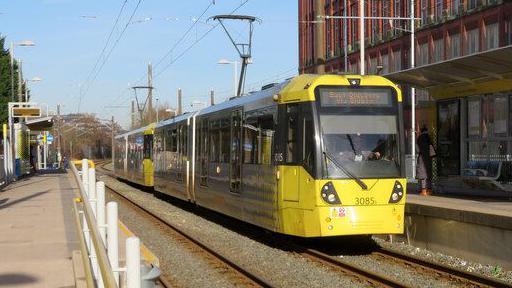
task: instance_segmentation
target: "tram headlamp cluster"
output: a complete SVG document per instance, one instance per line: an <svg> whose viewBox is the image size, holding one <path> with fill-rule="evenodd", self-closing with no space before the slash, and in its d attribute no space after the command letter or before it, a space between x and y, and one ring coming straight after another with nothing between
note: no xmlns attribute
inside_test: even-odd
<svg viewBox="0 0 512 288"><path fill-rule="evenodd" d="M404 190L403 186L400 182L396 181L395 181L393 189L388 203L396 203L400 201L403 198L404 194Z"/></svg>
<svg viewBox="0 0 512 288"><path fill-rule="evenodd" d="M341 204L341 202L339 198L332 182L328 182L322 187L321 192L321 196L323 200L329 204Z"/></svg>

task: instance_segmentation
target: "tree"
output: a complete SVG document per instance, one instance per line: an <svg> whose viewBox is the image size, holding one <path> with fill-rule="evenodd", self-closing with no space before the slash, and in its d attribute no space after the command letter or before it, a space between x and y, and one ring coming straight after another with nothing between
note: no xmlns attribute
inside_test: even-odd
<svg viewBox="0 0 512 288"><path fill-rule="evenodd" d="M8 102L10 102L13 88L15 92L14 94L18 94L16 92L18 88L18 66L16 60L13 66L14 69L11 73L11 69L10 56L9 51L5 47L5 37L0 37L0 123L6 123L8 118ZM14 77L13 82L14 86L11 85L11 75Z"/></svg>

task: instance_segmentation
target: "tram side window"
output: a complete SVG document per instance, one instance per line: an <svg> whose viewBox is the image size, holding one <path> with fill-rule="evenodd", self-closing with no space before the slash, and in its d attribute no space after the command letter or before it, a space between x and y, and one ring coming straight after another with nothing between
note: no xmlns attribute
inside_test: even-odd
<svg viewBox="0 0 512 288"><path fill-rule="evenodd" d="M151 159L152 157L153 136L154 135L144 135L144 149L143 147L144 153L144 159Z"/></svg>
<svg viewBox="0 0 512 288"><path fill-rule="evenodd" d="M188 133L188 128L186 125L182 125L180 128L180 142L179 140L180 146L180 153L182 157L188 157L187 145Z"/></svg>
<svg viewBox="0 0 512 288"><path fill-rule="evenodd" d="M303 141L303 164L309 172L313 173L314 169L315 157L315 148L314 150L315 141L313 136L314 134L314 125L312 111L311 106L303 106L302 114L303 116L302 122L303 128L302 126L303 131L302 135Z"/></svg>
<svg viewBox="0 0 512 288"><path fill-rule="evenodd" d="M259 123L261 132L260 141L259 140L260 146L260 157L259 162L260 164L269 165L271 164L272 150L273 139L275 130L275 126L274 122L273 115L265 115L259 118Z"/></svg>
<svg viewBox="0 0 512 288"><path fill-rule="evenodd" d="M298 116L299 106L296 104L288 104L286 108L287 129L286 136L286 163L295 163L299 162L298 155L298 135L299 121Z"/></svg>
<svg viewBox="0 0 512 288"><path fill-rule="evenodd" d="M258 126L258 118L248 118L243 125L244 130L243 159L243 164L259 164L258 158L259 154L259 150L260 130Z"/></svg>
<svg viewBox="0 0 512 288"><path fill-rule="evenodd" d="M229 163L231 136L230 118L226 118L221 120L220 139L221 140L220 147L220 163Z"/></svg>
<svg viewBox="0 0 512 288"><path fill-rule="evenodd" d="M219 154L220 135L220 131L218 123L218 120L212 120L214 121L210 121L210 162L215 163L219 163Z"/></svg>
<svg viewBox="0 0 512 288"><path fill-rule="evenodd" d="M177 141L178 143L177 134L177 129L176 128L169 130L170 132L170 152L177 152Z"/></svg>

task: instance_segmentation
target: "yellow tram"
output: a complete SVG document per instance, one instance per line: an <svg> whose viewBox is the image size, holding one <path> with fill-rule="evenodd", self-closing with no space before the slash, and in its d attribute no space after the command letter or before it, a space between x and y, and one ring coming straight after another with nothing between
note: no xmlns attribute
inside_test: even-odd
<svg viewBox="0 0 512 288"><path fill-rule="evenodd" d="M154 124L152 124L147 126L116 136L114 140L114 171L117 177L118 177L145 187L153 187L153 165L152 160Z"/></svg>
<svg viewBox="0 0 512 288"><path fill-rule="evenodd" d="M279 84L268 85L259 91L190 113L157 123L154 127L154 138L144 138L152 143L151 157L154 171L154 188L156 192L170 195L216 211L275 232L303 237L314 237L404 233L405 178L401 91L391 82L381 76L335 75L301 75Z"/></svg>

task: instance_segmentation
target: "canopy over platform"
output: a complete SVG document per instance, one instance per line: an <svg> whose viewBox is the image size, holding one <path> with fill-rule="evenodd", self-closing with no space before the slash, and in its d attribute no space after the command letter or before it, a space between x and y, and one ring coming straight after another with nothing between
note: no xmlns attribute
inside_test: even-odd
<svg viewBox="0 0 512 288"><path fill-rule="evenodd" d="M30 130L37 131L45 131L51 129L53 126L53 116L48 116L44 117L27 120L25 123Z"/></svg>
<svg viewBox="0 0 512 288"><path fill-rule="evenodd" d="M383 76L398 84L406 84L418 88L427 89L434 92L439 89L461 87L476 86L495 81L505 82L508 84L512 83L512 45L451 59L440 62L391 73ZM499 85L505 87L507 86L512 89L510 85Z"/></svg>

